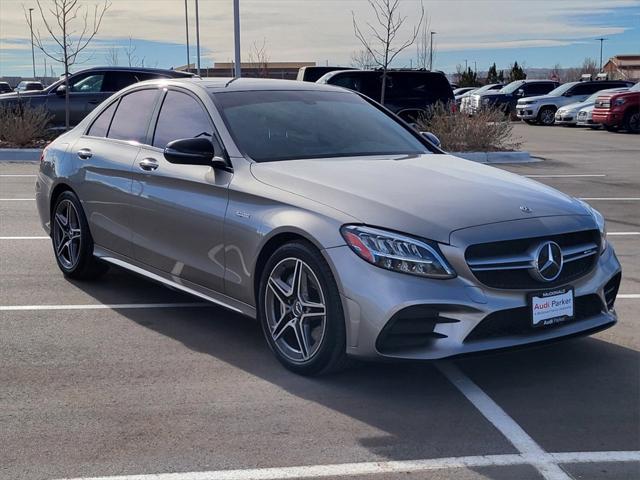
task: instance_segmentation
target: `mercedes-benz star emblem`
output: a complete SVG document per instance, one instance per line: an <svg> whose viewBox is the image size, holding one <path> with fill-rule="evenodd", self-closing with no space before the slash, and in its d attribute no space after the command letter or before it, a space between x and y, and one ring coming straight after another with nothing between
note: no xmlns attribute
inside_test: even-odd
<svg viewBox="0 0 640 480"><path fill-rule="evenodd" d="M550 282L558 278L562 270L563 262L563 257L561 248L556 242L548 241L540 245L535 252L535 268L531 269L530 271L533 277L542 281Z"/></svg>

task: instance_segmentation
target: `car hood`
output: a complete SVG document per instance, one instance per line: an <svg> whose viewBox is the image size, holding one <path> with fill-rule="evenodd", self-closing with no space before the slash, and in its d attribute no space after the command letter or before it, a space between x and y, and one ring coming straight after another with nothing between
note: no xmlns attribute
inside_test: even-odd
<svg viewBox="0 0 640 480"><path fill-rule="evenodd" d="M595 101L586 101L582 102L577 102L568 104L561 107L562 110L567 111L579 110L586 107L594 105Z"/></svg>
<svg viewBox="0 0 640 480"><path fill-rule="evenodd" d="M578 201L556 190L518 175L448 155L430 154L426 155L334 158L255 163L251 167L252 174L258 181L329 206L353 217L364 224L386 228L415 235L449 244L450 233L462 228L531 217L562 215L587 215L586 211ZM520 207L528 207L532 213L524 213Z"/></svg>

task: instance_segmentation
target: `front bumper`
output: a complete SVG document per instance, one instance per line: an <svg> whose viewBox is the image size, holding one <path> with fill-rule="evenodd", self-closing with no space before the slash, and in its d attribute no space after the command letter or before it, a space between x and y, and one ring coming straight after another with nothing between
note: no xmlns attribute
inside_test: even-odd
<svg viewBox="0 0 640 480"><path fill-rule="evenodd" d="M519 119L524 120L536 120L538 113L538 107L534 105L516 105L516 114Z"/></svg>
<svg viewBox="0 0 640 480"><path fill-rule="evenodd" d="M566 113L558 112L555 115L555 123L561 125L577 125L577 117L575 113L569 112Z"/></svg>
<svg viewBox="0 0 640 480"><path fill-rule="evenodd" d="M606 285L620 273L621 268L610 244L599 258L596 267L585 276L570 284L574 289L576 302L586 297L599 300L598 309L585 317L547 328L537 328L504 335L486 335L475 338L471 334L482 321L505 311L521 312L528 305L527 295L531 291L488 288L478 281L467 267L460 249L452 246L442 246L443 252L458 274L456 278L445 280L432 280L384 270L369 264L358 257L346 246L327 249L323 252L334 270L342 297L347 329L347 352L351 355L364 358L437 359L475 352L521 346L600 330L613 325L617 319L615 310L607 308L604 291ZM432 337L426 344L391 350L380 349L380 341L389 322L407 309L418 312L434 310L447 319L447 323L435 323Z"/></svg>
<svg viewBox="0 0 640 480"><path fill-rule="evenodd" d="M624 116L621 112L618 112L614 110L594 110L592 116L593 122L607 126L621 126L623 122Z"/></svg>

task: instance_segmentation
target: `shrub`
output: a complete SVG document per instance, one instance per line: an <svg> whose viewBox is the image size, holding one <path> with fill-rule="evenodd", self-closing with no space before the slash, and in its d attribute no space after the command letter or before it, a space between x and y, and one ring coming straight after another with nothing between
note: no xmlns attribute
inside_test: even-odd
<svg viewBox="0 0 640 480"><path fill-rule="evenodd" d="M422 117L418 122L420 130L432 132L440 139L442 148L447 151L457 152L472 151L503 151L518 150L522 143L513 135L513 126L502 111L494 109L483 109L473 116L468 115L459 111L452 112L448 106L438 104L433 108L428 117Z"/></svg>
<svg viewBox="0 0 640 480"><path fill-rule="evenodd" d="M9 105L0 105L0 140L16 146L23 147L30 144L47 137L47 127L53 117L45 108L41 106L34 108L27 103L20 103Z"/></svg>

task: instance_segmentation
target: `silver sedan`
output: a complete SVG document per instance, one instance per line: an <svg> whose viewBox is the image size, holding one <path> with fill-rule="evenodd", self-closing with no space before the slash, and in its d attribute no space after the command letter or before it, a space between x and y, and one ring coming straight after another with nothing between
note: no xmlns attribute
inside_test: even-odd
<svg viewBox="0 0 640 480"><path fill-rule="evenodd" d="M58 138L44 150L36 186L37 204L44 229L51 235L55 258L64 275L77 279L96 278L112 264L259 320L268 344L282 364L296 373L310 375L339 370L348 358L432 359L553 340L602 330L616 323L614 303L622 271L612 247L607 242L603 216L583 202L521 176L447 155L414 129L365 96L336 87L301 82L241 79L143 81L110 97L71 131Z"/></svg>

